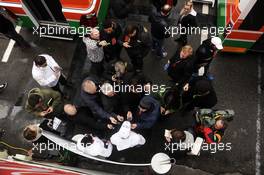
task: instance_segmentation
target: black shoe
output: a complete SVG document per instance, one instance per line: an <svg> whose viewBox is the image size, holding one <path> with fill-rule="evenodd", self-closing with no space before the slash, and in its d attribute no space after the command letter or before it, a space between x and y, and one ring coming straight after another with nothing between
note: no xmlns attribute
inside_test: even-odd
<svg viewBox="0 0 264 175"><path fill-rule="evenodd" d="M182 38L180 37L173 40L176 42L183 42Z"/></svg>
<svg viewBox="0 0 264 175"><path fill-rule="evenodd" d="M5 132L5 130L0 128L0 139L4 136Z"/></svg>
<svg viewBox="0 0 264 175"><path fill-rule="evenodd" d="M1 92L5 89L7 88L8 84L9 83L4 83L0 85L0 92Z"/></svg>
<svg viewBox="0 0 264 175"><path fill-rule="evenodd" d="M185 46L187 43L187 41L182 39L183 38L178 38L174 40L176 42L182 44L182 46Z"/></svg>

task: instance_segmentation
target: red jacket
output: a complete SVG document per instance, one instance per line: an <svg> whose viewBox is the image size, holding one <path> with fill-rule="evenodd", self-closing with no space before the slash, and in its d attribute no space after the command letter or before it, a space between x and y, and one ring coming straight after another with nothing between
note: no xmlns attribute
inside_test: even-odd
<svg viewBox="0 0 264 175"><path fill-rule="evenodd" d="M215 130L211 128L207 127L204 127L203 130L203 132L206 142L210 144L213 143L217 143L221 142L224 132L223 130Z"/></svg>

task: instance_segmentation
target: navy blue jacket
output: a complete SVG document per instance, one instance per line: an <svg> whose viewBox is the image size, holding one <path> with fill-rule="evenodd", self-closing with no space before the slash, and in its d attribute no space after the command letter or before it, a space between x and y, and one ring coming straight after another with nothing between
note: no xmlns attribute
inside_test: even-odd
<svg viewBox="0 0 264 175"><path fill-rule="evenodd" d="M152 128L154 124L155 124L158 119L160 115L160 104L157 100L150 96L146 96L141 99L144 99L148 101L152 104L152 106L151 110L141 113L140 117L139 115L138 117L137 128L135 129L148 129Z"/></svg>

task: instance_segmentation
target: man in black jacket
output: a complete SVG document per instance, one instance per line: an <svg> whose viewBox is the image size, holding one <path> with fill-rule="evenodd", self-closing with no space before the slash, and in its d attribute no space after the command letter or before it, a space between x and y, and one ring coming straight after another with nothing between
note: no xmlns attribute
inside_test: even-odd
<svg viewBox="0 0 264 175"><path fill-rule="evenodd" d="M179 38L174 41L181 42L183 46L187 44L187 35L191 32L193 27L197 27L197 23L196 18L197 12L193 9L193 5L192 1L186 1L186 2L183 8L180 13L180 18L178 22L178 24L180 27L180 34L181 34Z"/></svg>
<svg viewBox="0 0 264 175"><path fill-rule="evenodd" d="M106 111L103 107L103 105L100 94L100 90L101 86L98 80L94 77L88 77L83 81L82 85L81 94L82 104L78 106L85 106L90 108L94 116L98 117L102 119L108 119L110 120L112 124L117 124L117 120L114 115Z"/></svg>
<svg viewBox="0 0 264 175"><path fill-rule="evenodd" d="M11 39L15 40L19 47L26 48L31 46L26 42L22 36L17 33L14 26L15 22L15 20L11 17L6 9L2 8L0 8L0 33L4 34L4 35L10 39Z"/></svg>
<svg viewBox="0 0 264 175"><path fill-rule="evenodd" d="M119 84L127 84L131 79L135 73L133 69L132 65L124 61L118 60L120 61L113 60L115 61L113 61L106 65L105 71L103 75L103 78L112 83Z"/></svg>
<svg viewBox="0 0 264 175"><path fill-rule="evenodd" d="M149 34L147 29L143 26L139 25L128 25L125 30L124 36L123 37L121 42L120 40L120 44L124 46L125 48L133 66L136 71L137 72L141 72L143 68L143 58L149 53L151 42L151 38Z"/></svg>
<svg viewBox="0 0 264 175"><path fill-rule="evenodd" d="M121 104L120 103L120 97L118 92L115 92L114 87L110 83L106 82L105 83L104 82L100 88L100 91L101 99L104 110L111 114L113 116L119 120L117 121L122 121L125 119L121 116L116 114L123 114L122 108L120 108ZM122 93L121 91L120 93Z"/></svg>
<svg viewBox="0 0 264 175"><path fill-rule="evenodd" d="M121 47L118 42L119 38L122 34L122 30L120 25L118 23L114 22L111 20L106 20L103 25L103 29L101 30L100 31L100 41L105 41L110 44L104 47L104 53L105 61L108 62L115 59L120 59L120 54L122 49L122 45Z"/></svg>
<svg viewBox="0 0 264 175"><path fill-rule="evenodd" d="M188 86L188 84L191 78L193 71L193 57L192 59L193 50L191 46L189 45L187 45L183 47L180 52L177 52L169 61L168 74L172 79L175 84L176 82L176 86L180 89L183 87Z"/></svg>
<svg viewBox="0 0 264 175"><path fill-rule="evenodd" d="M158 120L160 116L160 104L157 100L150 96L146 96L141 99L141 100L138 107L138 110L133 118L131 129L135 129L139 130L144 129L151 129Z"/></svg>
<svg viewBox="0 0 264 175"><path fill-rule="evenodd" d="M65 104L64 107L64 113L67 114L63 117L66 118L67 118L67 120L75 124L84 126L88 128L92 131L105 131L109 129L113 129L113 125L101 120L102 121L97 120L99 119L95 117L92 112L88 107L76 107L75 105L71 104Z"/></svg>
<svg viewBox="0 0 264 175"><path fill-rule="evenodd" d="M209 67L213 59L216 55L218 51L223 49L222 42L220 38L218 37L213 37L203 41L203 42L199 47L196 52L195 70L195 73L198 73L199 69L204 68L203 75L206 75L209 69Z"/></svg>
<svg viewBox="0 0 264 175"><path fill-rule="evenodd" d="M202 77L191 82L189 86L188 90L183 93L182 98L183 103L185 111L186 110L192 110L196 107L201 108L210 108L214 107L217 103L217 98L216 93L212 85L211 81L207 79L204 77Z"/></svg>
<svg viewBox="0 0 264 175"><path fill-rule="evenodd" d="M165 50L163 45L164 43L164 39L170 36L166 35L166 27L168 27L167 19L169 15L172 7L167 4L162 7L161 11L155 12L149 17L149 20L151 24L152 43L152 50L154 50L159 57L163 57L163 58L167 56L167 52Z"/></svg>

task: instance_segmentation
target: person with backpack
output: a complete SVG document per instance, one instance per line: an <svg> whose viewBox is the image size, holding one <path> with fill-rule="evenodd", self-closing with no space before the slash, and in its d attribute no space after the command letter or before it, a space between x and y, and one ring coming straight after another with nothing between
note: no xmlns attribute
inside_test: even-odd
<svg viewBox="0 0 264 175"><path fill-rule="evenodd" d="M223 136L226 128L227 128L227 122L233 120L235 113L233 110L220 110L204 109L200 109L195 113L196 123L195 130L197 134L202 136L208 144L214 143L218 143L221 142Z"/></svg>
<svg viewBox="0 0 264 175"><path fill-rule="evenodd" d="M222 40L218 37L211 37L213 38L209 38L202 43L198 48L196 52L195 57L194 73L198 74L198 75L203 76L207 75L211 63L213 59L219 51L223 49ZM201 73L199 74L199 72L203 72ZM202 70L204 71L201 71Z"/></svg>

